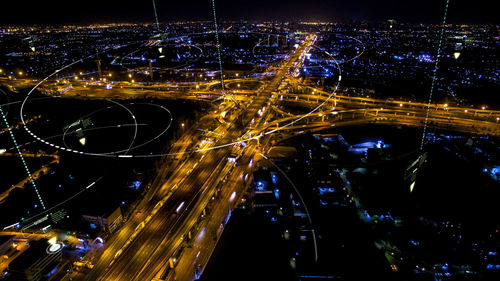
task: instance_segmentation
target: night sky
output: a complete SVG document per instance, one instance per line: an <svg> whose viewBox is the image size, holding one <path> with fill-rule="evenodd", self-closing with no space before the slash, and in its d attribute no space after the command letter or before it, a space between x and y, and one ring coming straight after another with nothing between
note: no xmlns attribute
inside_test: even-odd
<svg viewBox="0 0 500 281"><path fill-rule="evenodd" d="M216 0L218 17L222 20L334 20L382 20L393 18L400 21L409 22L437 23L441 21L445 0L422 0L416 1L396 0L238 0ZM18 24L47 23L54 24L75 23L150 22L154 20L152 0L64 0L50 0L46 1L38 0L2 0L0 6L0 24ZM453 23L499 23L498 11L494 6L495 0L450 0L449 21ZM202 20L211 19L212 15L211 0L156 0L160 21L165 22L177 20Z"/></svg>

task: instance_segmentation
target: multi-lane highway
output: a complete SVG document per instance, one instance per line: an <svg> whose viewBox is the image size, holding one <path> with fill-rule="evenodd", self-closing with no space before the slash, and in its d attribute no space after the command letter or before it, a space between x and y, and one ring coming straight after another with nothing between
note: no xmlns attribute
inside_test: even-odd
<svg viewBox="0 0 500 281"><path fill-rule="evenodd" d="M151 188L149 193L139 205L130 219L114 237L109 241L106 250L85 280L151 280L156 277L164 278L168 277L168 267L175 267L177 256L186 242L196 231L206 209L215 194L220 182L226 178L238 179L246 169L237 168L233 162L226 160L231 153L244 153L238 149L246 151L237 165L248 166L251 158L248 154L256 154L255 146L251 143L244 148L240 148L239 144L232 144L248 133L246 124L254 123L259 124L269 116L268 104L292 65L300 66L297 62L302 60L311 47L316 37L310 35L304 42L286 61L282 62L283 66L251 101L226 116L227 121L213 131L220 136L212 145L218 149L209 149L187 156L168 179L156 181ZM228 191L226 185L223 194L241 194L242 185L232 184ZM242 125L231 122L240 117ZM211 217L212 220L220 221L220 218ZM191 136L191 140L199 140L195 136Z"/></svg>
<svg viewBox="0 0 500 281"><path fill-rule="evenodd" d="M117 97L124 99L150 97L176 99L212 100L220 95L227 101L225 108L209 112L205 118L220 121L215 129L212 122L198 122L197 127L187 130L170 151L172 156L165 156L161 161L155 181L149 185L147 193L137 205L126 223L107 241L105 250L85 280L191 280L203 270L218 237L219 227L242 194L245 185L250 180L247 176L252 159L258 156L264 145L259 139L266 136L265 143L270 140L265 133L273 131L282 133L286 130L294 134L339 126L357 125L367 123L399 124L422 127L424 123L435 127L473 133L500 135L500 112L484 108L475 109L432 104L427 117L428 104L406 101L383 100L365 97L349 97L339 93L335 95L299 82L291 74L302 67L304 59L316 40L316 35L309 35L295 51L273 68L274 74L266 73L252 90L227 89L224 93L216 89L216 82L181 85L149 85L127 82L113 82L112 88L104 81L87 82L80 78L73 81L52 81L44 84L43 92L71 97L105 99ZM300 115L291 114L277 105L283 102L297 103L306 107L317 107L317 111ZM298 90L289 93L283 85L292 83ZM200 132L210 132L211 140L200 139ZM235 84L249 82L241 78L225 82ZM227 159L231 155L240 155L240 159L235 163ZM186 153L196 148L201 149L196 153ZM282 117L272 119L275 115Z"/></svg>

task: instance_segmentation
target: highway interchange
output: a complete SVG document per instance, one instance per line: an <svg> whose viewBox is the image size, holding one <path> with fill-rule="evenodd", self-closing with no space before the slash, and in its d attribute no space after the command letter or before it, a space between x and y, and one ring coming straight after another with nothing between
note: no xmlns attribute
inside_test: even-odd
<svg viewBox="0 0 500 281"><path fill-rule="evenodd" d="M484 108L476 109L436 104L430 105L427 118L428 104L419 102L376 99L368 97L350 97L337 92L330 93L306 84L296 77L297 70L301 68L306 55L314 45L317 35L308 35L301 44L284 60L260 77L229 79L225 84L231 86L224 92L217 88L217 81L182 85L172 84L148 84L125 81L114 81L111 88L105 86L110 83L80 79L69 81L48 81L39 89L49 95L59 95L66 98L101 99L132 99L143 98L190 99L211 102L220 101L218 110L209 112L204 118L218 121L216 128L211 127L210 122L198 122L195 128L188 129L167 154L162 154L161 163L156 179L149 186L147 192L124 225L106 243L106 248L84 280L192 280L202 272L214 248L231 210L240 200L251 179L252 163L257 161L266 150L272 139L278 140L309 131L319 131L334 127L379 123L393 125L422 126L427 122L430 127L476 134L500 135L500 112ZM282 103L294 103L313 110L303 114L289 113ZM258 85L250 89L238 89L249 81L259 81ZM210 138L200 138L200 131L209 132ZM18 87L30 81L18 81ZM228 158L240 156L236 162ZM294 91L288 91L291 84Z"/></svg>
<svg viewBox="0 0 500 281"><path fill-rule="evenodd" d="M243 193L244 181L248 182L249 176L242 177L257 151L256 142L248 142L245 148L239 145L227 145L247 134L246 127L237 125L236 118L240 119L242 124L263 123L270 113L263 114L262 109L275 98L273 94L281 84L289 67L303 60L304 54L308 52L316 37L311 35L290 57L288 61L283 61L284 67L278 71L259 93L241 112L241 116L234 114L227 114L224 122L212 132L225 136L218 139L210 145L222 148L205 150L200 153L188 154L176 161L181 162L170 176L162 180L161 174L151 186L150 190L127 223L110 240L105 251L90 273L86 276L86 280L151 280L155 278L168 278L174 274L167 274L178 261L180 252L199 232L208 221L215 221L217 227L223 218L210 216L211 220L202 219L207 216L207 207L213 199L222 202L236 201ZM235 207L219 203L210 208L209 213L219 213L227 216L230 208ZM181 141L186 143L196 138L187 132ZM240 155L240 159L235 163L226 159L233 154ZM217 237L221 232L204 230L209 235ZM201 260L192 261L192 272ZM210 253L204 253L205 263ZM224 181L233 183L220 185Z"/></svg>

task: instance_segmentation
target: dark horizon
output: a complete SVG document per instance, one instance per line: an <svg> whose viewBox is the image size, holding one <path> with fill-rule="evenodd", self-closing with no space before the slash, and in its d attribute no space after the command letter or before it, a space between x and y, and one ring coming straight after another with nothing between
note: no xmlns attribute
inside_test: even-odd
<svg viewBox="0 0 500 281"><path fill-rule="evenodd" d="M347 21L377 21L389 19L394 19L401 22L416 23L440 23L443 15L445 0L439 1L428 0L408 2L389 0L376 1L364 0L342 1L312 0L306 2L294 0L285 1L277 0L257 0L253 1L245 0L217 0L216 4L217 16L219 20L275 21L299 21L303 20L340 22ZM10 2L2 4L0 12L0 24L4 25L15 24L78 24L115 23L142 23L155 21L152 1L141 2L126 0L121 1L115 0L105 1L89 0L80 5L73 3L69 4L61 0L56 0L49 3L42 3L38 1ZM499 20L497 16L493 1L478 0L473 2L462 0L455 1L451 0L448 16L448 22L458 24L498 24ZM168 3L156 0L159 21L165 23L182 20L213 20L212 2L208 0L187 0L180 2Z"/></svg>

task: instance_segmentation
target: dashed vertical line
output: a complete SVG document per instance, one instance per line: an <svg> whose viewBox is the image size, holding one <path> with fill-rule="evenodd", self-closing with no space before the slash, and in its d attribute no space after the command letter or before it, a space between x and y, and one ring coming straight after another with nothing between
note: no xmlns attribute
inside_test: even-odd
<svg viewBox="0 0 500 281"><path fill-rule="evenodd" d="M212 0L213 13L214 19L214 23L216 40L218 55L219 64L220 68L221 83L222 91L226 90L225 89L223 75L223 70L222 66L221 53L219 40L218 29L216 13L215 4L215 0Z"/></svg>
<svg viewBox="0 0 500 281"><path fill-rule="evenodd" d="M444 35L449 4L449 0L446 0L446 4L442 24L439 41L436 60L435 63L431 85L429 96L424 124L420 149L422 151L424 146L429 115L432 99L434 89L436 80L437 78L437 71L442 49L442 43Z"/></svg>
<svg viewBox="0 0 500 281"><path fill-rule="evenodd" d="M155 13L156 25L159 32L160 32L159 22L157 12L155 1L156 0L152 0L153 4L154 12Z"/></svg>
<svg viewBox="0 0 500 281"><path fill-rule="evenodd" d="M15 146L20 158L23 165L33 186L39 201L43 209L45 210L46 208L34 180L25 160L20 150L20 148L16 140L5 115L1 106L0 107L0 113L2 116L4 122L12 140Z"/></svg>

